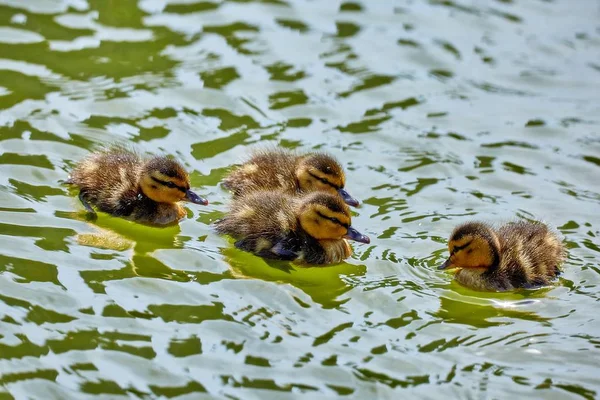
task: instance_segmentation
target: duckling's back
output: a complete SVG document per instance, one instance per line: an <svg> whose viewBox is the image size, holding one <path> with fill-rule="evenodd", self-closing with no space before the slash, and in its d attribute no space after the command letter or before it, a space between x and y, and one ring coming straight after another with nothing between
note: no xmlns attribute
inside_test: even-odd
<svg viewBox="0 0 600 400"><path fill-rule="evenodd" d="M498 272L514 287L531 287L549 284L551 280L559 273L559 265L564 261L565 255L564 247L557 235L543 223L533 223L520 221L502 226L498 231L501 247L501 260Z"/></svg>
<svg viewBox="0 0 600 400"><path fill-rule="evenodd" d="M293 199L280 192L272 191L256 191L233 201L229 214L224 218L216 222L215 226L217 231L222 234L227 234L235 238L244 238L252 236L269 238L273 240L284 237L298 228L294 210Z"/></svg>
<svg viewBox="0 0 600 400"><path fill-rule="evenodd" d="M229 174L223 181L223 187L233 192L234 197L240 196L258 190L278 189L290 193L297 191L298 186L295 173L298 162L298 157L288 151L278 150L263 150L254 153L249 160Z"/></svg>
<svg viewBox="0 0 600 400"><path fill-rule="evenodd" d="M113 148L91 154L76 165L69 178L68 183L78 185L84 197L102 211L117 215L127 215L131 212L132 204L138 196L139 190L138 184L142 163L138 155L130 151L118 148Z"/></svg>

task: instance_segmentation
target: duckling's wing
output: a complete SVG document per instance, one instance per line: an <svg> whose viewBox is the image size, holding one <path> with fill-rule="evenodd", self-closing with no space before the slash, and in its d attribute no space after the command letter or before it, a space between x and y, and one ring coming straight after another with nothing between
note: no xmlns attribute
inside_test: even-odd
<svg viewBox="0 0 600 400"><path fill-rule="evenodd" d="M285 240L281 240L272 246L268 246L268 240L264 238L250 236L239 240L234 243L235 247L241 250L251 252L261 257L272 259L284 260L289 261L295 260L299 255L291 249L285 242Z"/></svg>
<svg viewBox="0 0 600 400"><path fill-rule="evenodd" d="M292 250L292 249L289 245L285 240L281 240L273 246L270 250L273 253L283 260L294 260L298 257L298 253Z"/></svg>
<svg viewBox="0 0 600 400"><path fill-rule="evenodd" d="M249 238L245 238L237 241L234 244L235 247L241 250L249 252L254 252L255 248L255 241Z"/></svg>

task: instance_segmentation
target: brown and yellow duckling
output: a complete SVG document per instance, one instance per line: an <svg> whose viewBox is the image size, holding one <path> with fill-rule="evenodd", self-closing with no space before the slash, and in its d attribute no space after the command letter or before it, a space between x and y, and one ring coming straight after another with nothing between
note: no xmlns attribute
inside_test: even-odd
<svg viewBox="0 0 600 400"><path fill-rule="evenodd" d="M115 216L128 218L137 222L160 225L164 225L174 223L186 215L186 210L177 202L184 201L205 205L208 201L191 191L188 174L179 163L166 157L157 156L144 160L137 154L129 150L117 147L108 149L92 153L76 165L66 183L75 185L80 188L79 198L87 211L94 214L93 205L99 210Z"/></svg>
<svg viewBox="0 0 600 400"><path fill-rule="evenodd" d="M311 264L325 264L338 263L352 255L352 250L345 238L364 243L370 243L370 239L352 227L349 208L338 195L324 192L314 192L298 196L294 196L278 191L256 191L233 201L228 215L216 222L216 232L229 235L238 240L234 246L265 258L285 260Z"/></svg>
<svg viewBox="0 0 600 400"><path fill-rule="evenodd" d="M471 222L460 225L451 234L448 244L450 256L439 269L459 268L454 278L465 286L478 290L502 291L520 288L532 288L547 285L560 273L558 266L565 260L565 250L557 235L544 224L539 222L534 223L521 221L507 224L497 229L480 222Z"/></svg>
<svg viewBox="0 0 600 400"><path fill-rule="evenodd" d="M337 160L329 154L317 152L299 155L287 150L274 149L257 151L243 164L228 175L223 181L223 186L233 192L234 197L245 195L256 190L281 190L291 194L300 192L323 191L331 193L338 193L348 205L358 206L359 202L345 190L345 172Z"/></svg>

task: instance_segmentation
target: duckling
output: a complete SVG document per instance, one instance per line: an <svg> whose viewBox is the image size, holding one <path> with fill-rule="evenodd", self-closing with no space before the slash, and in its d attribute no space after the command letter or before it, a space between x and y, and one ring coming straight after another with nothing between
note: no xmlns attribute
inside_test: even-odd
<svg viewBox="0 0 600 400"><path fill-rule="evenodd" d="M564 246L554 232L546 224L519 221L507 224L496 230L489 225L481 222L468 222L457 227L451 235L448 244L450 256L439 269L459 268L454 278L460 283L475 290L503 291L518 288L532 288L546 285L561 272L558 267L566 257Z"/></svg>
<svg viewBox="0 0 600 400"><path fill-rule="evenodd" d="M228 234L237 240L235 247L266 258L292 261L309 264L325 264L338 263L352 255L352 250L345 238L364 243L370 243L369 237L362 234L352 227L349 208L338 195L325 192L314 192L298 196L291 195L280 191L263 191L251 192L232 201L229 215L216 222L216 231L221 234Z"/></svg>
<svg viewBox="0 0 600 400"><path fill-rule="evenodd" d="M166 225L177 221L186 215L185 209L177 203L183 200L198 204L207 205L208 201L190 190L189 176L179 163L166 157L160 156L144 159L132 151L118 147L112 147L91 154L78 163L71 173L66 183L80 187L79 198L86 210L95 215L92 205L101 211L120 217L124 217L138 222L159 225Z"/></svg>
<svg viewBox="0 0 600 400"><path fill-rule="evenodd" d="M331 193L338 193L348 205L357 207L360 203L344 189L345 183L345 174L343 168L335 158L325 153L310 153L299 155L289 151L280 149L266 149L256 152L244 163L228 175L223 181L223 187L233 192L235 198L255 190L282 190L288 193L292 193L316 191L325 191Z"/></svg>

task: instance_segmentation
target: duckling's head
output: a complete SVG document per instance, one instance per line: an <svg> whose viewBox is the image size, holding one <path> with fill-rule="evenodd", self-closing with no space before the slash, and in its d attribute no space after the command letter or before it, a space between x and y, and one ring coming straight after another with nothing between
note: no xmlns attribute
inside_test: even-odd
<svg viewBox="0 0 600 400"><path fill-rule="evenodd" d="M348 205L354 206L358 206L359 202L354 198L344 189L345 183L345 174L341 166L336 159L329 155L324 153L313 153L303 156L296 171L296 176L298 180L301 191L326 191L332 193L338 193Z"/></svg>
<svg viewBox="0 0 600 400"><path fill-rule="evenodd" d="M315 192L301 199L298 215L300 226L312 237L318 240L338 240L344 238L364 243L370 243L369 237L360 233L351 226L351 217L349 209L340 196L324 192Z"/></svg>
<svg viewBox="0 0 600 400"><path fill-rule="evenodd" d="M178 162L165 157L154 157L145 163L141 174L140 183L141 189L144 194L151 199L157 202L164 203L173 203L184 200L197 204L207 205L208 201L190 190L190 186L188 174Z"/></svg>
<svg viewBox="0 0 600 400"><path fill-rule="evenodd" d="M483 223L477 222L470 222L461 225L456 228L451 235L448 244L450 256L438 269L463 268L491 268L498 265L500 258L500 242L494 230L489 226Z"/></svg>

